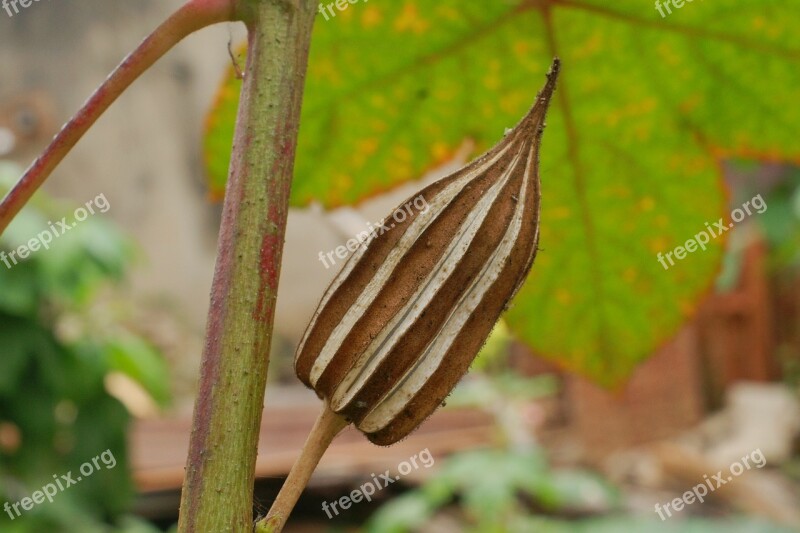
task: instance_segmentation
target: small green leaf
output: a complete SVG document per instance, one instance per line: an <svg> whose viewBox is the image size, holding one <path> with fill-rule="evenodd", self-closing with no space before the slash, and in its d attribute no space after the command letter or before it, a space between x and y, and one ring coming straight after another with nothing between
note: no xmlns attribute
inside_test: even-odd
<svg viewBox="0 0 800 533"><path fill-rule="evenodd" d="M145 389L160 406L166 406L170 400L169 383L168 379L169 373L167 366L162 356L143 340L137 337L125 336L112 340L107 346L110 368L123 373L142 385Z"/></svg>
<svg viewBox="0 0 800 533"><path fill-rule="evenodd" d="M0 357L0 396L12 398L19 387L24 387L22 376L26 366L33 359L29 348L38 342L38 336L42 334L28 322L14 317L0 314L0 346L2 346L2 357Z"/></svg>
<svg viewBox="0 0 800 533"><path fill-rule="evenodd" d="M424 525L434 512L429 503L421 493L413 492L394 498L390 505L382 507L371 519L366 528L367 533L405 533L416 530Z"/></svg>

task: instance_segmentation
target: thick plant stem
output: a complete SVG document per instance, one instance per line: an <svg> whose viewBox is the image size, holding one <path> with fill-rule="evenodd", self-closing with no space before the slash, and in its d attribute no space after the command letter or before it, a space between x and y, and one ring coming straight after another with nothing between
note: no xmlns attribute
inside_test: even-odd
<svg viewBox="0 0 800 533"><path fill-rule="evenodd" d="M179 529L180 533L212 533L253 531L252 504L255 465L279 275L280 270L306 66L316 5L309 0L238 0L237 13L244 18L249 30L249 51L237 122L219 240L217 264L211 294L211 303L180 512Z"/></svg>
<svg viewBox="0 0 800 533"><path fill-rule="evenodd" d="M326 403L307 439L302 451L291 470L267 516L256 524L255 533L279 533L282 529L320 460L332 441L349 423L330 409Z"/></svg>
<svg viewBox="0 0 800 533"><path fill-rule="evenodd" d="M0 236L11 221L62 160L102 114L136 79L176 44L191 33L215 23L234 20L236 14L233 8L233 0L190 0L164 22L131 53L122 62L55 137L39 158L29 167L15 186L0 203Z"/></svg>

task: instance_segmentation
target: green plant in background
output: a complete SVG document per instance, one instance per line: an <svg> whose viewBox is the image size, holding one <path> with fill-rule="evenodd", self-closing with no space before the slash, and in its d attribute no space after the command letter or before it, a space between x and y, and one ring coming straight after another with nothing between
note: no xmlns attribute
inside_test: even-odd
<svg viewBox="0 0 800 533"><path fill-rule="evenodd" d="M737 189L737 197L731 200L732 206L759 193L763 198L763 202L769 209L747 221L744 228L736 228L732 231L731 244L726 251L722 271L717 281L717 289L721 291L733 290L737 286L744 260L744 251L755 238L762 238L768 246L768 263L769 273L779 278L796 275L800 266L800 170L793 167L786 168L779 175L768 178L766 184L758 178L764 174L762 167L751 162L737 161L732 163L737 173L747 178Z"/></svg>
<svg viewBox="0 0 800 533"><path fill-rule="evenodd" d="M113 372L123 373L142 385L162 406L169 400L166 363L147 343L110 318L93 316L92 305L99 292L119 281L132 255L131 245L118 231L97 216L82 222L44 249L10 268L0 263L0 476L0 501L14 503L53 481L52 476L72 472L75 480L80 465L109 449L116 460L114 468L100 468L89 477L57 494L52 503L46 501L12 520L6 515L0 516L5 532L94 532L109 531L103 522L112 519L126 533L153 531L129 517L118 521L134 495L127 459L126 432L131 417L125 407L105 389L105 379ZM65 214L59 206L40 196L27 207L3 235L0 244L3 250L15 249ZM6 190L20 172L18 168L0 164L0 189Z"/></svg>
<svg viewBox="0 0 800 533"><path fill-rule="evenodd" d="M583 471L555 471L550 469L541 450L533 449L524 451L496 449L466 452L449 458L437 473L419 489L408 492L382 507L371 519L365 528L368 533L396 533L425 530L425 525L436 512L457 501L471 527L465 531L473 533L500 533L514 531L538 531L538 529L521 529L517 527L535 510L539 513L559 513L579 515L617 507L618 495L614 489L598 477Z"/></svg>
<svg viewBox="0 0 800 533"><path fill-rule="evenodd" d="M777 187L768 193L767 198L769 210L763 213L759 220L763 229L765 237L770 246L771 264L773 270L780 273L789 272L796 273L800 267L800 170L794 169Z"/></svg>
<svg viewBox="0 0 800 533"><path fill-rule="evenodd" d="M735 228L732 233L731 244L726 251L722 270L717 281L717 290L722 292L735 290L738 286L748 246L761 239L767 246L766 273L776 295L783 290L783 284L793 285L800 270L800 170L794 167L783 168L780 172L764 180L757 179L765 173L759 165L736 160L734 167L737 173L747 178L737 189L738 198L732 199L733 204L757 194L761 194L768 209L752 219L742 228ZM800 354L790 342L777 345L776 353L782 367L781 374L788 385L795 388L800 395Z"/></svg>
<svg viewBox="0 0 800 533"><path fill-rule="evenodd" d="M794 168L767 196L770 208L760 220L765 239L769 246L769 265L776 278L775 282L778 286L783 282L792 280L800 271L800 170ZM800 396L800 354L791 344L785 344L778 347L778 355L782 364L782 374L786 383L794 388Z"/></svg>
<svg viewBox="0 0 800 533"><path fill-rule="evenodd" d="M760 520L734 516L726 519L701 519L689 516L665 522L648 516L634 516L623 508L624 499L620 491L594 472L576 468L560 469L551 467L544 451L533 439L524 419L526 408L533 402L553 395L558 390L555 381L548 375L531 378L521 377L508 369L508 350L510 335L504 323L500 322L478 358L470 375L456 390L448 401L447 408L468 406L484 409L494 415L498 434L497 446L491 448L458 453L437 464L438 470L420 486L392 499L372 515L362 531L366 533L413 533L429 531L438 513L448 516L466 533L516 533L520 532L555 533L616 533L620 532L679 533L788 533L793 530Z"/></svg>

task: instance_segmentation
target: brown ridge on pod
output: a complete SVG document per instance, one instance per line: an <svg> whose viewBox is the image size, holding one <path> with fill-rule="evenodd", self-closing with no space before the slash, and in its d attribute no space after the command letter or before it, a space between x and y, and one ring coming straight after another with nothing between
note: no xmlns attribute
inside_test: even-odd
<svg viewBox="0 0 800 533"><path fill-rule="evenodd" d="M327 401L331 409L353 423L376 444L389 445L405 437L434 412L466 372L500 316L527 276L537 252L540 205L538 156L547 110L555 88L561 62L556 58L547 76L547 81L528 114L495 147L459 171L432 184L401 205L423 198L426 209L415 211L386 231L373 234L353 255L328 288L298 348L295 365L298 377Z"/></svg>

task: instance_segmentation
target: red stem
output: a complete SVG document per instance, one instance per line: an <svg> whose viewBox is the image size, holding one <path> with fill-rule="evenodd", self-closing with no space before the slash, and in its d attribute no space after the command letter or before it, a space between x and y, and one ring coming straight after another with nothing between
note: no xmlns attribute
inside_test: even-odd
<svg viewBox="0 0 800 533"><path fill-rule="evenodd" d="M234 0L189 0L154 31L130 54L120 64L54 138L48 147L32 164L0 204L0 235L62 160L95 122L122 93L144 72L176 44L193 32L216 23L235 20Z"/></svg>

